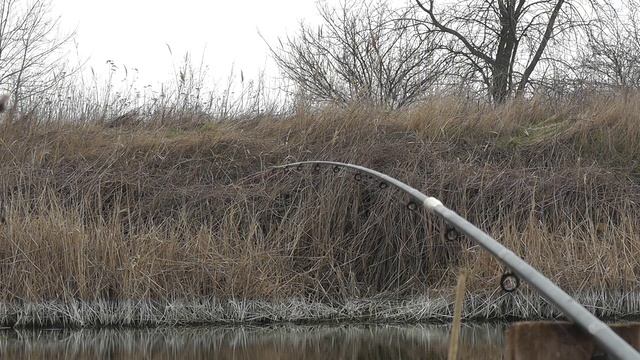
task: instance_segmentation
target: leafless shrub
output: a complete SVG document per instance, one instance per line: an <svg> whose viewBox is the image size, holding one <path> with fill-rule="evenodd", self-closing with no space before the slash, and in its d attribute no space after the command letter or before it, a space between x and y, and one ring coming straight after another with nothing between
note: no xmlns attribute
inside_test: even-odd
<svg viewBox="0 0 640 360"><path fill-rule="evenodd" d="M596 89L615 91L627 90L640 88L640 5L636 0L603 5L598 13L598 21L588 28L586 46L581 53L579 68L584 72L585 83Z"/></svg>
<svg viewBox="0 0 640 360"><path fill-rule="evenodd" d="M407 10L393 10L384 2L379 1L365 4L353 1L347 1L338 8L332 8L325 5L318 6L323 23L316 30L302 24L297 35L280 42L279 47L272 49L272 54L286 77L294 82L297 91L315 102L364 102L391 108L401 107L422 98L433 89L441 73L442 64L434 53L436 37L430 35L424 36L415 32L414 21L407 16Z"/></svg>
<svg viewBox="0 0 640 360"><path fill-rule="evenodd" d="M45 0L22 1L16 0L0 0L0 85L11 92L15 109L25 111L40 103L39 97L50 88L55 86L73 70L66 67L64 59L66 48L70 41L73 34L59 34L59 19L52 16L49 2Z"/></svg>

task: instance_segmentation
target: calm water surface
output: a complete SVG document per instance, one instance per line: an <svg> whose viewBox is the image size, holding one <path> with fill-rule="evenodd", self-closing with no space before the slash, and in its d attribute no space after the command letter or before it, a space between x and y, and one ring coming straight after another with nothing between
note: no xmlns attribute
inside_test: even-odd
<svg viewBox="0 0 640 360"><path fill-rule="evenodd" d="M445 325L349 325L316 326L282 325L270 327L195 327L138 329L26 330L0 329L0 359L13 359L184 359L446 359L449 326ZM499 324L464 325L461 336L461 359L501 359L504 326Z"/></svg>

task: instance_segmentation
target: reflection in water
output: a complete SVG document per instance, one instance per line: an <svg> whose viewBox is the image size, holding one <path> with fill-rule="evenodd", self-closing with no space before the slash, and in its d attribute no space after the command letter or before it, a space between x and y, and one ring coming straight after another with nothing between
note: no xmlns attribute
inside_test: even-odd
<svg viewBox="0 0 640 360"><path fill-rule="evenodd" d="M314 326L284 325L269 327L202 327L134 329L32 330L0 330L0 359L20 358L41 359L92 359L97 358L120 359L279 359L446 359L449 327L445 325L361 325L346 324ZM482 324L462 327L460 359L501 359L503 325Z"/></svg>

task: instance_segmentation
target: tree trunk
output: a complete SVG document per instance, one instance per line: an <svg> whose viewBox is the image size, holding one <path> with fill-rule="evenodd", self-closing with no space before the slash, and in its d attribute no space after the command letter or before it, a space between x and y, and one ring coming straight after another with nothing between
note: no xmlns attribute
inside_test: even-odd
<svg viewBox="0 0 640 360"><path fill-rule="evenodd" d="M500 30L498 47L496 52L495 59L492 68L492 80L491 93L492 99L497 103L503 103L509 95L512 89L511 78L511 74L513 55L517 40L515 34L515 23L517 20L517 16L515 13L515 1L509 1L505 2L499 1L500 19Z"/></svg>
<svg viewBox="0 0 640 360"><path fill-rule="evenodd" d="M504 102L507 98L510 92L509 85L509 63L500 63L496 62L493 68L492 82L491 91L491 96L494 102L499 103Z"/></svg>

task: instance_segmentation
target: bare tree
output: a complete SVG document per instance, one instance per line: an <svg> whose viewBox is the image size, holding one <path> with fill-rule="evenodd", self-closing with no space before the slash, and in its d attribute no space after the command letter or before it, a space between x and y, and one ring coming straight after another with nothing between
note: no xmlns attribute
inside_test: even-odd
<svg viewBox="0 0 640 360"><path fill-rule="evenodd" d="M64 46L70 42L72 34L61 35L58 31L59 19L51 16L50 2L43 0L34 0L30 2L17 0L0 0L0 85L11 91L15 108L26 97L33 96L53 86L67 74L62 58L64 54Z"/></svg>
<svg viewBox="0 0 640 360"><path fill-rule="evenodd" d="M471 73L483 83L494 101L501 102L512 94L521 95L531 83L532 75L541 62L546 60L543 56L552 42L560 37L585 24L582 11L577 1L565 0L464 0L449 4L440 9L436 8L435 0L428 0L424 3L416 0L418 7L427 17L421 21L426 33L436 33L444 35L446 40L441 44L446 56L456 59L454 63L464 65L465 69L457 69L461 73Z"/></svg>
<svg viewBox="0 0 640 360"><path fill-rule="evenodd" d="M436 43L433 35L421 35L416 32L415 20L408 17L406 11L399 12L391 9L384 2L366 3L347 1L338 8L319 6L322 23L316 30L301 24L299 35L289 38L276 49L271 48L272 54L285 76L294 82L298 90L313 101L335 101L339 102L364 101L391 108L395 108L414 102L431 89L441 74L440 64L435 56Z"/></svg>
<svg viewBox="0 0 640 360"><path fill-rule="evenodd" d="M587 42L581 54L580 67L586 78L587 83L594 86L616 90L640 89L640 4L634 0L628 0L616 4L606 3L598 13L598 21L587 30Z"/></svg>

